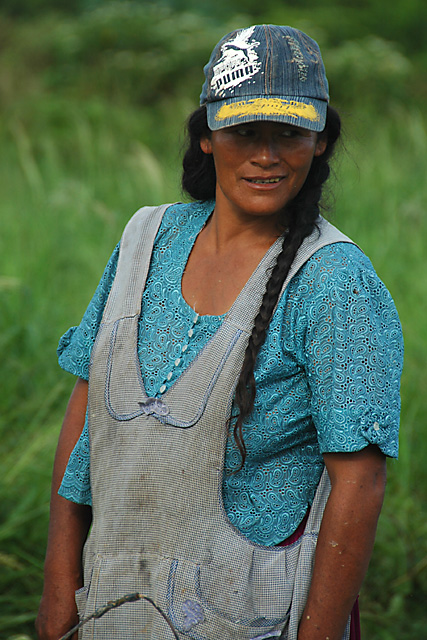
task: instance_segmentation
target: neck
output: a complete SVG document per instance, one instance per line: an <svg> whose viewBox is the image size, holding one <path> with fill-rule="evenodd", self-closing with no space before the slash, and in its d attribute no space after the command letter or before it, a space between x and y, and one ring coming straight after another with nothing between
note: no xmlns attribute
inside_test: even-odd
<svg viewBox="0 0 427 640"><path fill-rule="evenodd" d="M247 250L249 247L267 250L283 233L284 229L280 227L276 216L268 216L256 215L246 216L232 215L217 203L213 212L207 223L203 232L205 239L218 253L229 250L231 246L235 251L239 251L241 247Z"/></svg>

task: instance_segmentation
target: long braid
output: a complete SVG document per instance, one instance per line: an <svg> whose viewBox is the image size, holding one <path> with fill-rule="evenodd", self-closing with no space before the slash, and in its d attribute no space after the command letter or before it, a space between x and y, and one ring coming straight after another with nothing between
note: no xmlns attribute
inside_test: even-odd
<svg viewBox="0 0 427 640"><path fill-rule="evenodd" d="M340 120L338 114L331 108L325 133L328 137L328 145L323 155L315 158L306 181L299 194L286 208L286 217L290 222L288 232L284 237L283 246L267 283L266 288L247 346L242 367L235 391L235 402L239 411L233 430L234 439L241 455L241 463L235 472L243 468L246 457L246 448L243 436L243 423L253 410L256 394L256 387L254 375L254 368L258 354L264 342L269 325L283 286L296 255L304 239L312 233L315 228L320 209L320 202L323 185L329 176L330 170L328 161L332 154L335 143L340 133Z"/></svg>
<svg viewBox="0 0 427 640"><path fill-rule="evenodd" d="M255 318L252 330L245 353L242 367L235 391L235 402L240 411L235 423L233 431L236 444L241 454L241 464L238 470L243 467L246 456L246 450L242 430L244 420L253 410L256 393L256 388L254 374L254 368L258 354L265 340L267 330L280 295L282 288L298 250L305 237L311 234L315 226L315 221L318 216L317 212L310 220L303 223L299 220L295 225L291 224L287 234L284 238L283 247L277 258L276 263L269 278L259 311Z"/></svg>
<svg viewBox="0 0 427 640"><path fill-rule="evenodd" d="M267 283L266 288L247 346L235 393L235 402L239 410L233 431L234 438L241 455L241 463L237 471L243 467L246 459L246 449L243 436L243 423L253 410L256 394L256 387L254 375L254 368L258 354L264 342L270 322L284 283L300 246L305 238L313 232L319 213L323 186L330 173L329 162L340 134L341 124L339 114L329 106L325 130L318 136L324 136L328 142L323 154L314 158L307 178L300 192L286 207L285 213L289 231L284 236L283 246ZM182 181L183 189L195 199L207 200L214 197L214 187L216 180L214 164L210 155L200 154L200 137L210 135L207 123L205 106L192 113L188 122L188 130L189 144L183 161L184 171Z"/></svg>

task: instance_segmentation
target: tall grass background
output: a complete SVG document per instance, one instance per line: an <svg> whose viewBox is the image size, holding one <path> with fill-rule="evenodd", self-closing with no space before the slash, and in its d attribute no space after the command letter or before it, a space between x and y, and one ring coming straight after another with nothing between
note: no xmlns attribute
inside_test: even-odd
<svg viewBox="0 0 427 640"><path fill-rule="evenodd" d="M332 221L360 244L391 291L399 311L405 336L405 368L402 384L402 421L399 462L389 462L389 483L373 558L361 597L363 631L368 640L412 640L425 637L427 581L427 404L426 341L427 242L427 118L421 107L427 90L420 71L423 59L408 55L404 47L354 23L354 12L334 14L344 38L338 42L329 15L305 1L300 11L269 2L267 15L202 12L175 3L118 2L61 13L44 10L36 18L0 11L0 182L1 204L0 263L0 351L1 373L0 418L0 640L35 639L33 624L40 596L47 527L50 476L54 452L62 417L74 380L58 368L54 354L59 337L70 325L78 323L127 219L141 205L180 200L179 168L183 123L195 105L202 80L201 69L218 37L232 28L263 20L300 26L320 40L345 125L345 144L334 167Z"/></svg>

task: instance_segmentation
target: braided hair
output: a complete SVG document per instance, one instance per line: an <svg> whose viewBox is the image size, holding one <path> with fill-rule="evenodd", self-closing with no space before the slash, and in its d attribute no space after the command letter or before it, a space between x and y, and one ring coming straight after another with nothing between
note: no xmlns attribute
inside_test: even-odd
<svg viewBox="0 0 427 640"><path fill-rule="evenodd" d="M259 350L264 342L269 324L280 295L281 290L298 250L304 239L312 233L316 226L316 221L319 215L323 186L330 174L329 162L341 131L341 120L336 110L328 106L325 130L318 135L326 140L326 148L323 154L314 157L305 183L295 198L287 204L283 213L286 218L287 230L282 249L271 272L259 310L255 318L235 392L235 402L239 411L233 430L234 439L241 455L241 463L238 470L243 467L247 455L242 430L244 421L253 410L256 393L254 369ZM207 200L215 198L216 178L214 162L211 154L205 154L200 147L201 137L210 137L211 132L207 124L206 109L203 105L191 114L187 123L187 131L188 141L183 160L182 188L195 200Z"/></svg>

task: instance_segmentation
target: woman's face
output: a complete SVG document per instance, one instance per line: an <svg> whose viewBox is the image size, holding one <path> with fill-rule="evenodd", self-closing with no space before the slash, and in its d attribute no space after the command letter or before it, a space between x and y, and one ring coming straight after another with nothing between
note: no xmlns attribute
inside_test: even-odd
<svg viewBox="0 0 427 640"><path fill-rule="evenodd" d="M210 137L201 139L201 149L208 154L213 154L217 178L216 191L216 209L234 215L243 220L257 216L274 218L298 193L305 181L314 157L322 154L326 147L326 140L314 132L288 124L268 121L237 125L212 132Z"/></svg>

